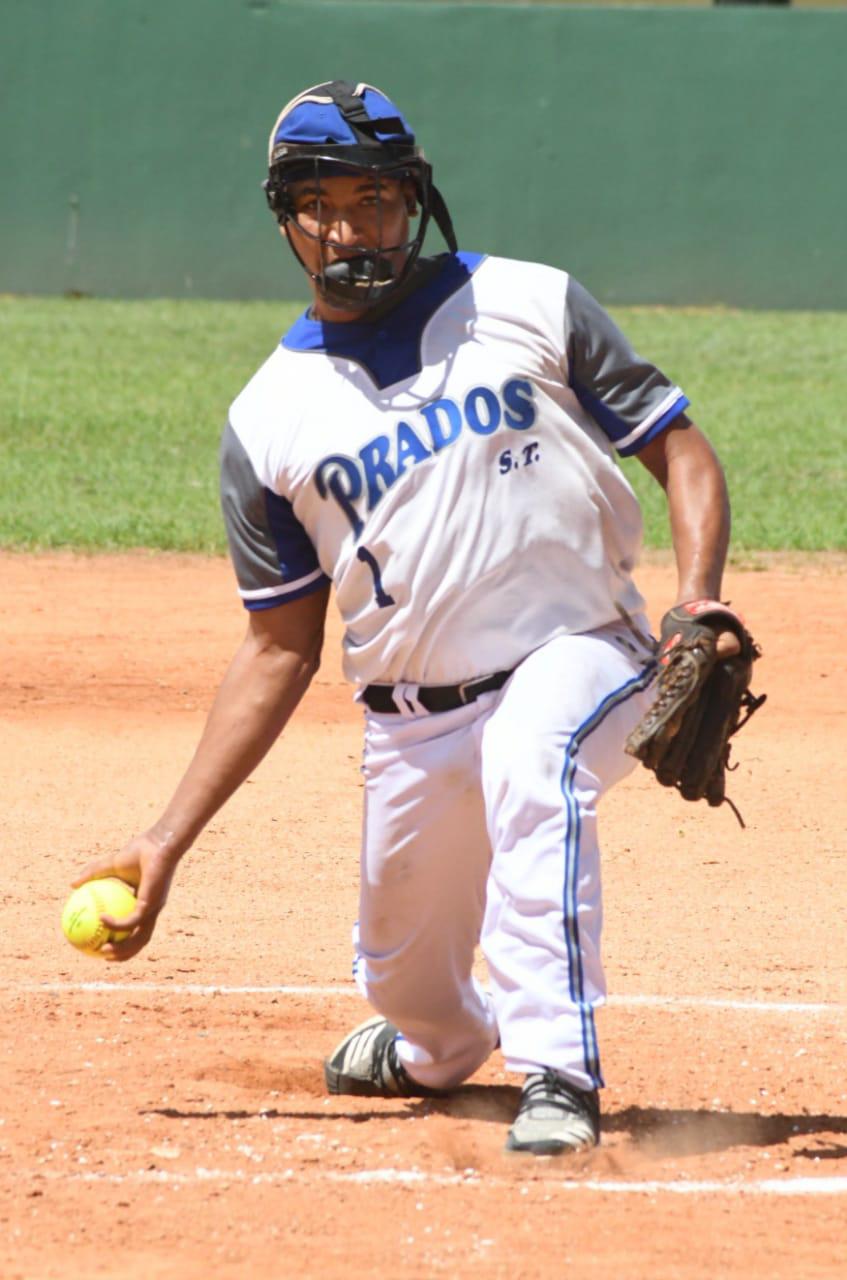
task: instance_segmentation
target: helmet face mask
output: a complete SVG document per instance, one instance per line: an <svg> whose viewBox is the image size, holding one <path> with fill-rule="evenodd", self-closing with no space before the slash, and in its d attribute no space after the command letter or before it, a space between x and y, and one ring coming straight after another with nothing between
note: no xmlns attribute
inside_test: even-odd
<svg viewBox="0 0 847 1280"><path fill-rule="evenodd" d="M337 81L304 92L284 109L273 128L269 144L269 173L264 185L268 205L285 233L297 260L309 276L318 295L335 309L363 313L378 305L407 280L420 253L430 218L433 214L452 252L456 249L455 235L444 202L432 183L431 169L402 116L383 94L369 86ZM371 185L375 199L376 234L363 246L343 244L327 235L328 225L321 207L327 185L337 178L358 178ZM418 206L421 214L413 235L409 235L407 217L399 243L385 243L384 223L389 191L396 193L395 183L406 190L405 201L409 214ZM305 219L297 215L297 195L305 183L316 200L315 212Z"/></svg>
<svg viewBox="0 0 847 1280"><path fill-rule="evenodd" d="M336 309L362 311L375 306L407 279L420 252L429 219L428 197L429 167L423 160L354 166L325 155L314 155L308 159L294 158L286 165L278 166L266 189L269 204L286 234L292 251L322 297ZM373 195L375 231L373 243L346 245L328 234L328 221L324 213L325 192L335 178L358 178L368 183ZM412 235L408 231L408 219L404 220L405 236L399 239L388 231L386 207L396 203L397 188L408 193L402 197L405 211L419 206L420 218ZM304 186L314 195L315 211L306 218L297 214L297 196ZM303 251L310 241L314 247L307 264ZM385 191L397 183L389 199Z"/></svg>

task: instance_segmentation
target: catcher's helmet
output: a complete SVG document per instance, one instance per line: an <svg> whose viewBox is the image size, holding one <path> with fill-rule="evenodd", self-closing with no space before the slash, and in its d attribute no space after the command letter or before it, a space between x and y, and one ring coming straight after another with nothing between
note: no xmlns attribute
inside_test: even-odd
<svg viewBox="0 0 847 1280"><path fill-rule="evenodd" d="M320 246L320 267L315 273L306 266L289 236L289 245L323 297L340 309L366 310L380 302L407 278L422 246L430 216L434 217L451 252L458 249L455 234L445 202L432 182L432 171L400 111L381 91L369 85L334 80L308 89L293 99L279 114L269 137L269 175L263 184L269 206L282 227L296 217L290 184L311 177L328 176L362 170L376 179L378 197L380 177L413 181L421 213L415 235L403 244L364 249L339 261L327 262L326 241L298 226L300 233L315 239ZM396 255L405 250L400 269L396 270L388 254Z"/></svg>

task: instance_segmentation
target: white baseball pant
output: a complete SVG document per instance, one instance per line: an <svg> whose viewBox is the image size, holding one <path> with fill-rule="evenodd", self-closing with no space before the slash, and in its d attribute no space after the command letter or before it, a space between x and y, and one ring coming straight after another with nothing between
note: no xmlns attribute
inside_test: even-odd
<svg viewBox="0 0 847 1280"><path fill-rule="evenodd" d="M436 714L381 715L367 711L363 768L365 787L359 921L354 931L356 981L369 1002L400 1029L399 1057L417 1082L446 1089L468 1078L486 1059L499 1040L508 1070L523 1073L551 1066L583 1090L603 1084L593 1011L606 995L600 950L602 911L596 809L600 797L636 763L623 750L624 739L648 706L653 658L624 622L582 635L557 637L529 655L501 688L455 710ZM490 994L471 975L478 942L488 964Z"/></svg>

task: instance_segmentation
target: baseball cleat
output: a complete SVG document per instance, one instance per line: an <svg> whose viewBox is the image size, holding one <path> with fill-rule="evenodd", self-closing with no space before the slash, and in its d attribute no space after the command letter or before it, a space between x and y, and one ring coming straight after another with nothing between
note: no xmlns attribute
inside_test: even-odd
<svg viewBox="0 0 847 1280"><path fill-rule="evenodd" d="M378 1015L364 1022L347 1035L324 1063L325 1082L329 1093L365 1096L434 1097L443 1096L443 1091L432 1089L416 1082L407 1072L398 1058L396 1047L398 1029L383 1017Z"/></svg>
<svg viewBox="0 0 847 1280"><path fill-rule="evenodd" d="M506 1150L541 1155L569 1154L599 1144L599 1102L596 1090L588 1092L577 1088L550 1069L527 1075L523 1088L518 1113L506 1140Z"/></svg>

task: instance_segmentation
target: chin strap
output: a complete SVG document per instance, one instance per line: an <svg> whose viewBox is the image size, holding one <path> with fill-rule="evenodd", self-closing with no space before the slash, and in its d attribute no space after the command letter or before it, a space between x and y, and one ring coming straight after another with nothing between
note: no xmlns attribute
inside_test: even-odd
<svg viewBox="0 0 847 1280"><path fill-rule="evenodd" d="M429 182L431 210L432 216L443 236L451 253L456 253L458 249L458 244L452 220L442 195L432 182L431 177Z"/></svg>

